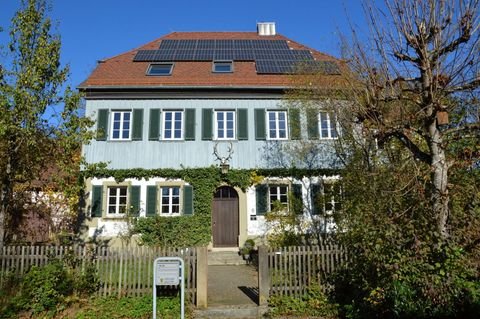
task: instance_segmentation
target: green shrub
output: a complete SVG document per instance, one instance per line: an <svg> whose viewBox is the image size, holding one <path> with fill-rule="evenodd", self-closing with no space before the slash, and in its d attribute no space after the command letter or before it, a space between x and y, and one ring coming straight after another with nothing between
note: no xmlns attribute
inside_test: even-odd
<svg viewBox="0 0 480 319"><path fill-rule="evenodd" d="M73 293L73 280L71 275L69 275L62 262L58 260L52 260L50 263L42 267L33 266L25 276L22 281L20 302L24 309L32 310L35 313L52 310L56 308L56 305L62 301L64 297Z"/></svg>
<svg viewBox="0 0 480 319"><path fill-rule="evenodd" d="M158 216L138 219L135 223L132 231L141 235L141 241L145 244L151 246L174 247L188 247L206 245L210 242L210 216L200 215L192 216L164 217Z"/></svg>
<svg viewBox="0 0 480 319"><path fill-rule="evenodd" d="M297 316L308 317L310 316L326 318L334 318L338 316L338 306L330 302L318 286L311 286L304 295L299 298L292 296L272 296L269 300L269 305L270 309L268 315L269 317L286 316Z"/></svg>
<svg viewBox="0 0 480 319"><path fill-rule="evenodd" d="M74 285L76 293L82 296L89 296L95 293L99 289L101 284L95 264L90 262L85 265L85 269L77 276L76 275Z"/></svg>

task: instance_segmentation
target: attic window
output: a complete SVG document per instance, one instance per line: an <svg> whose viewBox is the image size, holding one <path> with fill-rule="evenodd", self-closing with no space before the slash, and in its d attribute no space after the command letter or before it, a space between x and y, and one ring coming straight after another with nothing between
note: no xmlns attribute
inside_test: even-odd
<svg viewBox="0 0 480 319"><path fill-rule="evenodd" d="M173 63L163 63L159 64L150 64L148 69L147 71L147 75L158 76L167 76L171 75L173 67Z"/></svg>
<svg viewBox="0 0 480 319"><path fill-rule="evenodd" d="M232 73L233 71L233 61L213 61L212 72L217 73Z"/></svg>

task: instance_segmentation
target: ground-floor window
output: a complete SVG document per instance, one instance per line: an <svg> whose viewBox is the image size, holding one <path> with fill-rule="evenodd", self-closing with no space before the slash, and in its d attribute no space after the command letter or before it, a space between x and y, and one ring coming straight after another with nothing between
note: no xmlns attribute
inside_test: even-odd
<svg viewBox="0 0 480 319"><path fill-rule="evenodd" d="M275 210L276 204L276 203L280 203L282 206L287 207L288 205L288 186L286 185L278 185L274 186L270 186L269 189L269 206L271 211Z"/></svg>
<svg viewBox="0 0 480 319"><path fill-rule="evenodd" d="M118 187L107 187L108 192L107 215L122 215L126 213L127 205L127 198L128 186L122 186Z"/></svg>
<svg viewBox="0 0 480 319"><path fill-rule="evenodd" d="M172 187L161 187L161 214L169 215L174 214L180 214L180 187L176 186Z"/></svg>

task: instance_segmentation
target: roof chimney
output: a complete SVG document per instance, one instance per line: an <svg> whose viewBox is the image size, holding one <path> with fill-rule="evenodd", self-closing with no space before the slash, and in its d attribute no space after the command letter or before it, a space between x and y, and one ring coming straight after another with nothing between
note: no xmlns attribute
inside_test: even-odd
<svg viewBox="0 0 480 319"><path fill-rule="evenodd" d="M258 23L257 24L257 31L258 35L263 36L272 36L276 35L275 24L275 22L260 22Z"/></svg>

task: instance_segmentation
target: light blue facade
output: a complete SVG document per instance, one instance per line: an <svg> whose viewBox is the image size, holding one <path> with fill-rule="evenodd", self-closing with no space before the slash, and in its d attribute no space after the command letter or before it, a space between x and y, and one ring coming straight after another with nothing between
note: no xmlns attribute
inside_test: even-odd
<svg viewBox="0 0 480 319"><path fill-rule="evenodd" d="M117 141L113 140L108 136L106 141L93 140L83 147L83 153L88 163L107 162L110 169L124 169L141 168L148 169L167 168L180 169L184 167L194 168L199 167L206 167L219 164L219 160L214 154L214 148L218 141L218 152L220 156L226 156L230 141L202 140L202 109L227 110L248 109L248 140L232 140L233 153L229 163L232 169L269 168L291 166L293 161L281 157L280 145L287 143L294 143L287 140L256 140L255 135L254 110L259 109L271 110L286 109L283 99L192 99L89 99L86 103L86 115L96 121L99 109L105 109L117 111L124 110L143 109L142 140ZM184 140L176 141L159 139L152 141L149 137L150 109L158 109L162 111L195 109L195 140ZM316 168L331 168L334 151L331 140L326 140L319 144L314 160ZM305 124L302 116L302 136L306 140ZM108 133L112 124L110 114L108 122ZM163 124L160 120L160 132Z"/></svg>

